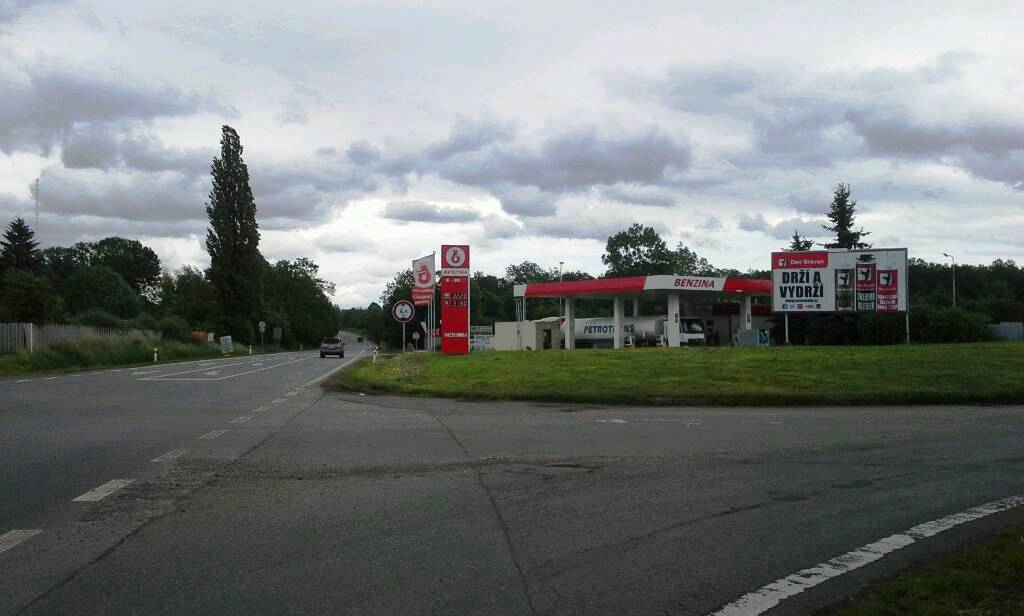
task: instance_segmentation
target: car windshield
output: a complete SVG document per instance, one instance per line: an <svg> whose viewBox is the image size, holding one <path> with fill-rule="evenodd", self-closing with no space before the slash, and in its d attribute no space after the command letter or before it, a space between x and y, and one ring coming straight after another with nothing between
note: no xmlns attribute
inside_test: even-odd
<svg viewBox="0 0 1024 616"><path fill-rule="evenodd" d="M338 344L341 342L339 338L325 338L323 341L324 344Z"/></svg>

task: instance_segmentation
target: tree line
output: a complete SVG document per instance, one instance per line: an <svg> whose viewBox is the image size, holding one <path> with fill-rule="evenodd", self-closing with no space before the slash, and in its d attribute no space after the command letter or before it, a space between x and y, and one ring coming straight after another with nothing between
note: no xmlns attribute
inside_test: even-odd
<svg viewBox="0 0 1024 616"><path fill-rule="evenodd" d="M167 272L155 251L137 240L118 237L40 249L33 231L21 217L9 223L0 242L0 322L73 323L101 326L158 329L170 337L187 340L191 330L204 330L232 336L237 341L248 344L257 340L255 325L260 320L267 321L267 341L276 326L282 329L281 344L315 344L324 336L338 332L342 311L330 301L336 287L320 277L318 264L307 258L270 262L260 254L256 203L252 195L239 137L232 127L222 127L221 154L211 164L212 186L206 208L209 220L206 243L211 265L203 270L189 265Z"/></svg>
<svg viewBox="0 0 1024 616"><path fill-rule="evenodd" d="M1024 269L1011 260L997 260L989 265L957 265L957 302L953 305L951 265L912 258L907 262L912 339L919 342L951 342L984 340L989 336L987 324L1002 321L1024 321ZM608 238L601 259L606 268L602 275L606 277L662 274L770 278L771 271L751 268L746 271L716 267L681 242L672 249L654 228L636 223ZM802 314L790 316L790 341L799 344L890 344L904 341L905 327L904 315L854 314ZM507 266L502 276L476 271L471 278L471 324L482 325L514 320L513 286L519 284L595 278L588 272L546 268L530 260ZM832 237L819 243L795 231L790 244L781 250L802 251L824 248L870 249L866 239L871 233L856 225L856 203L850 185L842 183L835 187L832 201L826 206L824 230ZM400 347L401 327L390 316L390 306L397 300L410 298L413 284L412 270L403 270L387 283L378 300L365 307L342 310L342 326L364 332L374 339ZM560 315L558 299L537 299L528 301L526 319ZM611 302L598 300L577 303L578 317L611 315ZM782 318L773 322L773 337L780 341L784 339ZM642 302L641 314L654 314L659 308L656 302ZM415 321L426 318L422 308Z"/></svg>

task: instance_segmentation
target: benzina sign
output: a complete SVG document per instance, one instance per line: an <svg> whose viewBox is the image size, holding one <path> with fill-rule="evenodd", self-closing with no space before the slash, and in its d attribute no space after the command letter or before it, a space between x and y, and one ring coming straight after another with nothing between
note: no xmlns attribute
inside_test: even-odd
<svg viewBox="0 0 1024 616"><path fill-rule="evenodd" d="M441 289L440 293L441 315L441 351L446 354L469 354L470 292L469 270L470 266L470 247L466 245L442 245L441 250Z"/></svg>
<svg viewBox="0 0 1024 616"><path fill-rule="evenodd" d="M907 310L907 248L891 249L840 250L772 253L773 312L902 312Z"/></svg>

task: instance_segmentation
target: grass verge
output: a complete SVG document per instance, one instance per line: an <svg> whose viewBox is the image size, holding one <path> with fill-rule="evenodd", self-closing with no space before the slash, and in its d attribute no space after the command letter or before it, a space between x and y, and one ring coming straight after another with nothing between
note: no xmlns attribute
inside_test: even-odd
<svg viewBox="0 0 1024 616"><path fill-rule="evenodd" d="M864 347L814 347L655 349L519 352L494 352L448 357L437 354L416 353L362 362L339 375L340 386L361 391L459 398L648 405L830 405L978 403L1024 403L1024 343L983 343L973 344Z"/></svg>
<svg viewBox="0 0 1024 616"><path fill-rule="evenodd" d="M99 338L88 338L80 340L61 342L48 349L29 354L26 350L13 355L0 355L0 375L12 375L50 371L54 372L106 367L128 366L138 364L151 364L154 345L158 348L160 363L220 357L219 347L202 343L161 341L157 344Z"/></svg>
<svg viewBox="0 0 1024 616"><path fill-rule="evenodd" d="M937 616L1017 616L1024 613L1024 525L1016 525L979 541L966 545L921 566L913 567L871 587L849 600L818 612L817 616L904 616L908 615Z"/></svg>

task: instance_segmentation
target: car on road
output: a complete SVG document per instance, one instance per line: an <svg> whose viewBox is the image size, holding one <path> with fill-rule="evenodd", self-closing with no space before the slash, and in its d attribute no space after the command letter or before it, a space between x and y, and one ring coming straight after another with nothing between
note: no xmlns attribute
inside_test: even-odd
<svg viewBox="0 0 1024 616"><path fill-rule="evenodd" d="M320 357L323 358L329 355L336 355L340 358L344 357L344 349L345 345L344 341L336 337L328 337L323 339L320 346Z"/></svg>

